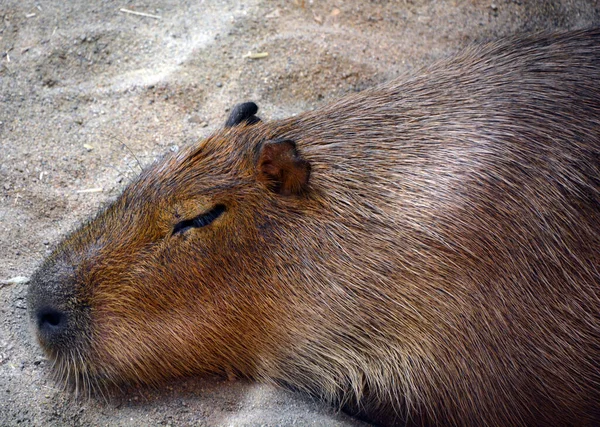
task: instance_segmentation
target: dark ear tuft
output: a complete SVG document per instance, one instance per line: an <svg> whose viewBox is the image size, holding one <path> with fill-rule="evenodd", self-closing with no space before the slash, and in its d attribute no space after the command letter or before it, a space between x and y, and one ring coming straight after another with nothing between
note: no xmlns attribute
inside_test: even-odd
<svg viewBox="0 0 600 427"><path fill-rule="evenodd" d="M302 158L297 151L295 142L291 140L281 139L264 142L259 149L257 165L258 177L259 180L266 183L275 192L284 196L298 195L304 192L307 188L311 170L311 164Z"/></svg>
<svg viewBox="0 0 600 427"><path fill-rule="evenodd" d="M245 102L247 103L238 104L234 106L225 124L225 127L231 127L239 125L243 123L250 125L259 122L261 119L254 115L258 112L258 106L253 102Z"/></svg>

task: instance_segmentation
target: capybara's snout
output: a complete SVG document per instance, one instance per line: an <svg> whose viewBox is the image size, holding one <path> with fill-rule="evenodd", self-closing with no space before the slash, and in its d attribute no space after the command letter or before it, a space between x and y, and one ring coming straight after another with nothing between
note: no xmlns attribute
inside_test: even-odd
<svg viewBox="0 0 600 427"><path fill-rule="evenodd" d="M30 323L39 342L43 349L57 360L66 360L76 353L85 354L89 341L89 309L77 295L76 274L75 267L66 263L59 254L55 254L53 258L48 259L32 278L28 293L28 312L30 319Z"/></svg>

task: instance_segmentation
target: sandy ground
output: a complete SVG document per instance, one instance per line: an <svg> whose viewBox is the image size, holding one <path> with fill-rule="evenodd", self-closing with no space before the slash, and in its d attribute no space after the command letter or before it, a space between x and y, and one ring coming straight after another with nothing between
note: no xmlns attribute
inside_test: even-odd
<svg viewBox="0 0 600 427"><path fill-rule="evenodd" d="M247 99L258 102L262 119L280 118L321 105L349 92L360 90L414 69L453 52L468 44L521 32L599 25L600 7L597 1L438 0L232 1L215 0L65 1L0 0L0 281L0 425L250 425L362 425L310 399L266 386L212 377L175 382L158 389L132 389L107 400L77 398L65 392L49 376L50 365L30 337L25 310L26 284L10 278L28 277L64 234L107 202L114 198L139 170L161 154L202 138L223 124L230 106ZM249 59L247 53L269 53L264 59ZM128 14L120 9L148 13L156 17Z"/></svg>

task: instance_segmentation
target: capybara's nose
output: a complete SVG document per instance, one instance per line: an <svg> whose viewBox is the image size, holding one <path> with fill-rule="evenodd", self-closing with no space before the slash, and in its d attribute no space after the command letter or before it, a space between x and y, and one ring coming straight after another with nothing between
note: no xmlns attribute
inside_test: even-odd
<svg viewBox="0 0 600 427"><path fill-rule="evenodd" d="M65 312L49 306L44 306L36 310L36 315L37 327L41 337L45 342L48 345L58 344L60 342L67 332L67 315Z"/></svg>

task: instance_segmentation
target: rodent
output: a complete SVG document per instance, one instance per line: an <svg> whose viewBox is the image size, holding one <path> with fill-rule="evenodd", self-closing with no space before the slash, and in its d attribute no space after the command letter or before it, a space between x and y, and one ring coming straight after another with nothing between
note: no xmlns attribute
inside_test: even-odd
<svg viewBox="0 0 600 427"><path fill-rule="evenodd" d="M28 295L29 312L37 337L62 378L96 387L112 383L157 383L164 379L208 372L227 373L283 385L315 395L381 424L489 426L600 425L600 28L517 38L468 49L454 58L433 64L419 73L344 98L316 110L278 121L260 121L253 102L236 106L223 130L148 167L113 203L66 238L33 276Z"/></svg>

